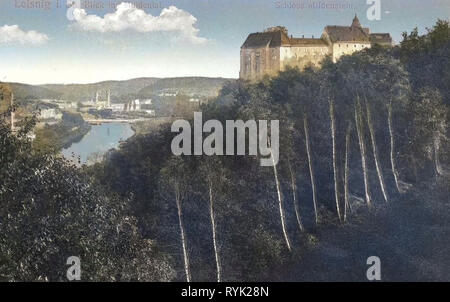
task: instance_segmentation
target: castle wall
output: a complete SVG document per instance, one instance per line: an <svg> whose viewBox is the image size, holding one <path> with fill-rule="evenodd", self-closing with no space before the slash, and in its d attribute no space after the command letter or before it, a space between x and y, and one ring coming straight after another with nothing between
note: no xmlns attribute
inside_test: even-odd
<svg viewBox="0 0 450 302"><path fill-rule="evenodd" d="M343 55L349 55L355 52L371 47L371 43L351 42L338 42L331 45L332 46L322 45L286 46L269 48L267 47L241 49L241 63L240 78L250 80L260 79L265 75L275 75L278 71L286 69L287 66L293 67L297 67L302 70L309 65L319 67L321 62L327 55L331 54L334 63Z"/></svg>
<svg viewBox="0 0 450 302"><path fill-rule="evenodd" d="M241 49L241 64L240 77L249 80L258 79L267 74L274 74L280 70L280 52L278 47L271 48L267 47L262 47L260 48Z"/></svg>
<svg viewBox="0 0 450 302"><path fill-rule="evenodd" d="M297 67L302 70L308 65L312 65L318 67L323 59L328 55L330 51L328 46L324 45L314 45L312 46L307 45L303 46L280 47L280 69L283 70L288 66Z"/></svg>
<svg viewBox="0 0 450 302"><path fill-rule="evenodd" d="M332 45L332 56L333 62L335 62L336 63L339 58L344 55L350 55L356 51L360 51L366 48L371 48L371 43L369 42L363 42L365 43L357 42L358 43L352 42L337 42Z"/></svg>

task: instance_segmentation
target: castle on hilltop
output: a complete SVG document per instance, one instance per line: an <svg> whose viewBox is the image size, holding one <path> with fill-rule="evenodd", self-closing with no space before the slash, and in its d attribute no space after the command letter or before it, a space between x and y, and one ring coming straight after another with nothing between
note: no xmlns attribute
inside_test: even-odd
<svg viewBox="0 0 450 302"><path fill-rule="evenodd" d="M253 33L249 35L241 48L240 73L240 79L253 80L258 79L267 74L275 74L279 71L283 70L287 66L295 66L303 69L308 65L319 66L321 61L329 54L335 63L342 55L348 55L366 48L369 48L376 44L383 46L392 46L392 39L389 33L370 33L369 28L363 28L357 16L355 16L351 26L326 26L320 38L296 38L289 36L286 28L281 26L269 28L261 33Z"/></svg>

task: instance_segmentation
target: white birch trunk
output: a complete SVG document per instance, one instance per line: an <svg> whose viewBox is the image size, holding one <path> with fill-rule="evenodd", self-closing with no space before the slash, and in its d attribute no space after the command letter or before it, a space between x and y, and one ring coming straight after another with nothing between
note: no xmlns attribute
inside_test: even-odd
<svg viewBox="0 0 450 302"><path fill-rule="evenodd" d="M215 254L216 263L217 275L217 282L221 282L221 268L219 254L216 235L216 229L214 212L213 208L214 204L212 187L212 183L211 182L209 187L210 207L210 216L212 228L213 242Z"/></svg>
<svg viewBox="0 0 450 302"><path fill-rule="evenodd" d="M349 209L351 211L349 199L349 186L348 182L349 178L349 157L351 126L352 125L349 125L346 132L345 145L345 158L344 179L344 197L345 201L344 218L344 222L348 221L347 220L348 213Z"/></svg>
<svg viewBox="0 0 450 302"><path fill-rule="evenodd" d="M182 216L181 199L178 186L177 184L175 188L176 197L176 201L178 212L179 223L181 238L183 251L184 261L184 265L187 283L191 281L191 279L189 267L189 263L187 250L187 246L186 242L185 233L183 225Z"/></svg>
<svg viewBox="0 0 450 302"><path fill-rule="evenodd" d="M372 121L370 106L367 100L366 99L366 104L367 118L370 135L372 144L372 148L374 157L375 164L378 177L381 189L382 189L383 196L387 204L389 201L386 189L384 178L379 159L378 150L377 148L375 132L374 127Z"/></svg>
<svg viewBox="0 0 450 302"><path fill-rule="evenodd" d="M330 119L330 123L332 138L332 152L333 164L334 180L335 198L337 213L340 222L342 222L342 219L340 210L339 197L338 176L337 166L336 159L336 127L335 123L334 106L334 100L330 98L329 103Z"/></svg>
<svg viewBox="0 0 450 302"><path fill-rule="evenodd" d="M357 132L359 142L361 157L362 166L364 182L365 194L365 199L368 206L371 207L372 204L370 194L369 183L369 179L367 171L366 152L366 148L364 138L363 126L361 114L361 107L359 97L357 97L355 108L355 121Z"/></svg>
<svg viewBox="0 0 450 302"><path fill-rule="evenodd" d="M402 192L400 189L398 177L398 173L396 169L395 158L395 143L393 127L392 120L392 102L391 100L388 106L388 125L390 136L390 158L392 171L394 178L395 184L398 192L400 193Z"/></svg>
<svg viewBox="0 0 450 302"><path fill-rule="evenodd" d="M317 204L316 190L314 172L312 161L311 148L310 144L309 131L307 117L305 114L304 121L305 142L307 154L309 167L311 183L313 199L313 203L315 216L315 221L317 225L319 221L318 213Z"/></svg>
<svg viewBox="0 0 450 302"><path fill-rule="evenodd" d="M283 234L289 251L291 251L291 247L286 228L284 211L283 206L282 199L283 199L282 195L281 188L278 176L278 173L275 161L273 156L271 156L273 164L272 166L273 166L274 175L277 191L279 205L280 217L282 228Z"/></svg>
<svg viewBox="0 0 450 302"><path fill-rule="evenodd" d="M296 181L290 162L289 163L288 162L291 179L291 186L292 190L294 207L295 211L296 217L300 231L303 232L304 232L304 228L300 214L299 205L297 201L297 188Z"/></svg>
<svg viewBox="0 0 450 302"><path fill-rule="evenodd" d="M434 160L436 173L440 176L445 174L441 166L439 158L440 146L440 140L439 133L435 133L433 141L434 143Z"/></svg>

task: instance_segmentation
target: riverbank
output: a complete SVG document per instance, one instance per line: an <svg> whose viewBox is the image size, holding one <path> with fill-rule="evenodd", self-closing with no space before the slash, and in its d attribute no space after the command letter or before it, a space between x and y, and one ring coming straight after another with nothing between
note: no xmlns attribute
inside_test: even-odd
<svg viewBox="0 0 450 302"><path fill-rule="evenodd" d="M149 133L158 130L161 126L170 124L174 119L167 117L158 118L134 120L134 122L125 122L122 120L108 120L97 124L92 122L92 120L84 120L90 124L90 130L77 141L74 141L70 144L62 149L61 154L67 159L72 161L77 165L88 165L96 163L104 159L105 155L112 150L119 148L121 144L133 137Z"/></svg>
<svg viewBox="0 0 450 302"><path fill-rule="evenodd" d="M119 148L120 144L136 134L129 123L105 123L100 125L92 125L90 130L80 141L73 144L61 151L62 155L67 159L72 161L76 164L81 165L85 164L89 165L103 160L105 154L106 154L111 150Z"/></svg>
<svg viewBox="0 0 450 302"><path fill-rule="evenodd" d="M159 129L163 125L172 123L175 119L171 117L155 117L157 118L148 119L144 121L139 121L131 123L131 126L136 135L139 135L148 134Z"/></svg>
<svg viewBox="0 0 450 302"><path fill-rule="evenodd" d="M80 115L69 113L64 113L62 120L59 123L51 125L47 124L41 128L35 129L36 138L33 143L36 150L46 153L59 153L62 149L70 147L73 144L79 142L91 129L91 125L85 122Z"/></svg>

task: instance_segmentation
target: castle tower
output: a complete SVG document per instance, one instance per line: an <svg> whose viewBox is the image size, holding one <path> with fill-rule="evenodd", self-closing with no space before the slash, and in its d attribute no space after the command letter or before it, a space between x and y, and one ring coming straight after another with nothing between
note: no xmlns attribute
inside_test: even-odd
<svg viewBox="0 0 450 302"><path fill-rule="evenodd" d="M360 28L362 27L360 22L356 14L355 15L355 16L352 23L351 27L354 28Z"/></svg>
<svg viewBox="0 0 450 302"><path fill-rule="evenodd" d="M98 91L96 91L95 102L97 104L99 100L99 95Z"/></svg>

